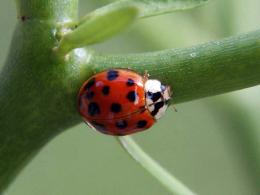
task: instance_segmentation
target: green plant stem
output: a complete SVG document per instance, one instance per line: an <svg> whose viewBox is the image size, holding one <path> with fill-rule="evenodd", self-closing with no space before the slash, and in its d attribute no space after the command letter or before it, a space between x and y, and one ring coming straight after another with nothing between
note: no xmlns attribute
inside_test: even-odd
<svg viewBox="0 0 260 195"><path fill-rule="evenodd" d="M147 69L152 78L156 78L171 86L173 93L173 102L177 103L236 90L260 84L260 30L239 36L235 36L218 42L212 42L190 48L168 50L143 54L123 55L100 55L91 52L87 49L75 49L65 57L56 55L53 49L58 43L55 33L62 23L70 21L77 21L77 0L16 0L18 13L18 22L6 63L0 74L0 176L0 194L7 187L17 174L42 147L51 139L59 133L82 121L77 111L76 99L77 94L82 82L98 71L110 68L120 67L131 68L142 74Z"/></svg>
<svg viewBox="0 0 260 195"><path fill-rule="evenodd" d="M190 48L176 49L171 49L162 51L139 54L123 55L94 55L89 62L94 68L95 73L96 72L110 68L130 68L137 71L143 75L146 69L151 77L158 79L171 86L173 93L173 102L178 103L215 95L254 86L260 84L260 30L228 38L221 41L215 41L196 46Z"/></svg>
<svg viewBox="0 0 260 195"><path fill-rule="evenodd" d="M174 194L179 195L195 195L195 193L193 192L187 187L174 177L166 170L139 147L137 143L129 136L123 136L125 137L120 137L118 138L119 142L122 146L134 160L135 160L145 169L159 181L161 182L161 184L165 186L168 190Z"/></svg>
<svg viewBox="0 0 260 195"><path fill-rule="evenodd" d="M16 4L18 17L23 17L27 19L33 19L50 20L54 20L60 22L67 22L77 18L78 16L78 0L15 0Z"/></svg>
<svg viewBox="0 0 260 195"><path fill-rule="evenodd" d="M77 0L16 0L18 12L18 21L7 60L0 74L0 161L0 195L2 193L19 172L40 149L52 138L62 131L74 125L80 121L80 117L76 113L75 101L76 97L75 92L70 94L71 88L78 88L81 83L77 83L80 77L81 59L85 61L86 56L78 57L76 53L72 53L69 60L65 61L59 60L53 53L53 48L57 43L55 35L58 23L69 20L77 20ZM86 69L85 75L88 74ZM74 78L78 78L76 82Z"/></svg>

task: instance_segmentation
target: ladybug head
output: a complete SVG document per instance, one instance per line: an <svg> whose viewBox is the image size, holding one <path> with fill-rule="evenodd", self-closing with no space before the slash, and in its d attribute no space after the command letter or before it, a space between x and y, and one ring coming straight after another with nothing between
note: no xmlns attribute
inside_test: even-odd
<svg viewBox="0 0 260 195"><path fill-rule="evenodd" d="M159 119L165 112L168 106L168 103L171 97L170 98L171 92L170 93L170 88L171 87L163 85L159 80L156 80L150 79L145 82L144 90L145 88L146 106L147 108L151 114L155 119Z"/></svg>

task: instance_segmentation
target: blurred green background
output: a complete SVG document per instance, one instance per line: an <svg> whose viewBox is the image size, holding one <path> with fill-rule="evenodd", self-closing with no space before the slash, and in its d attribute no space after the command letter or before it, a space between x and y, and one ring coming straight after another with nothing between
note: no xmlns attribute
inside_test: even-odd
<svg viewBox="0 0 260 195"><path fill-rule="evenodd" d="M196 192L203 195L255 195L260 194L260 189L258 181L260 181L259 169L260 157L260 100L260 86L236 92L177 105L178 112L176 114L173 109L169 109L167 115L156 124L151 130L133 136L143 148L179 179ZM87 194L102 195L147 195L170 194L167 190L136 163L125 153L113 137L102 135L90 129L83 123L55 138L32 160L6 192L7 195L83 195ZM212 0L206 6L192 10L140 20L119 36L94 47L100 51L112 53L127 53L151 51L162 49L189 46L211 40L220 39L224 37L260 28L260 0ZM0 5L0 24L1 28L0 45L0 65L4 65L16 21L15 5L13 1L1 0ZM81 15L105 4L103 1L80 0L80 11Z"/></svg>

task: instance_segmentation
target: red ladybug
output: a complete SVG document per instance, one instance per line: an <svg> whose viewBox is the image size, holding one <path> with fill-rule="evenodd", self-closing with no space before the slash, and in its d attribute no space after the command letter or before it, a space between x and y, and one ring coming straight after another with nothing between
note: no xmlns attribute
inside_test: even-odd
<svg viewBox="0 0 260 195"><path fill-rule="evenodd" d="M120 136L126 135L145 130L152 126L155 122L158 119L163 115L168 105L170 97L170 90L169 86L162 85L160 81L156 80L148 79L147 76L142 76L135 72L127 69L113 69L105 71L96 74L86 81L81 88L78 95L78 107L80 113L88 125L102 133Z"/></svg>

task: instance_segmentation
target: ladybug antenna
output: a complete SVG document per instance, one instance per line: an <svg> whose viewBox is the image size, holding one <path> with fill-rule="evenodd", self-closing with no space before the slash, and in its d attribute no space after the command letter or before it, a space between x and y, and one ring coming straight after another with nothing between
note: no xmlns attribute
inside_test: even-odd
<svg viewBox="0 0 260 195"><path fill-rule="evenodd" d="M172 104L172 108L173 108L175 112L178 112L177 108L173 105Z"/></svg>

